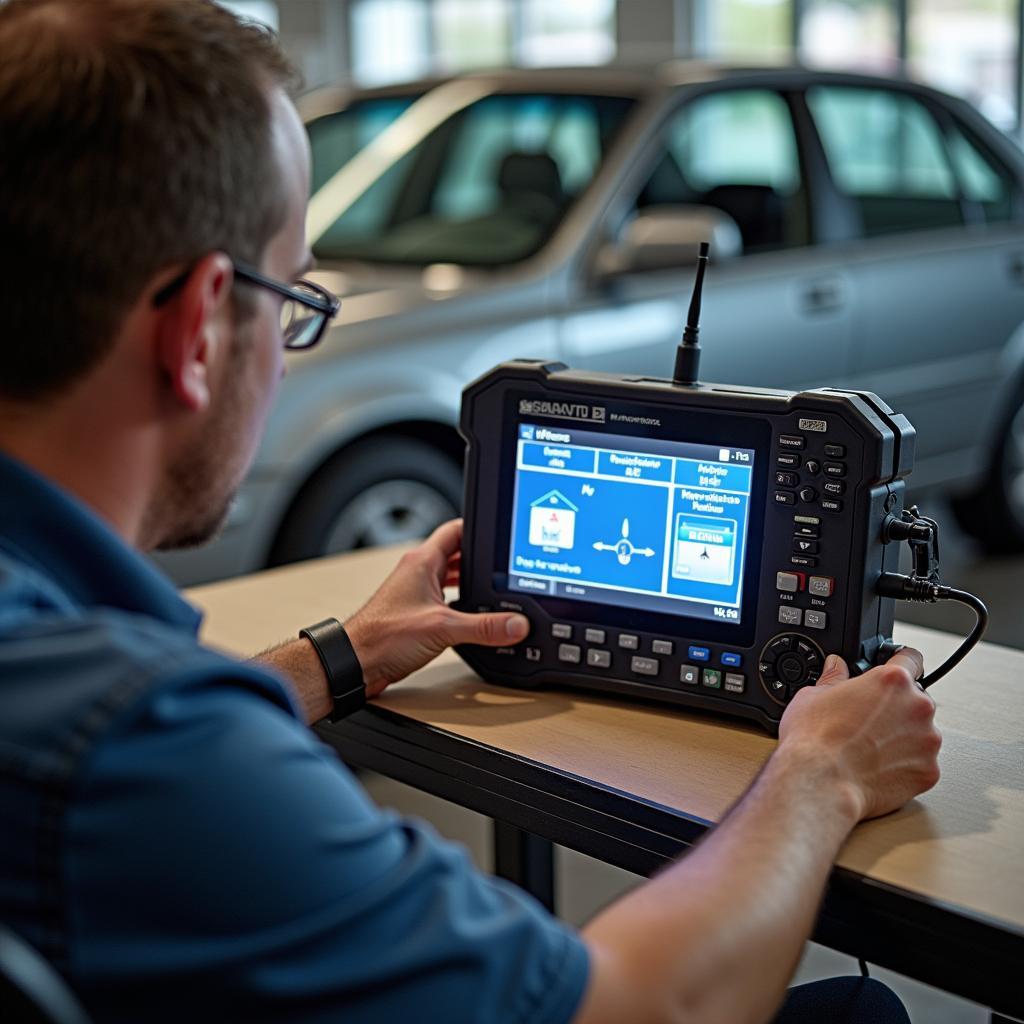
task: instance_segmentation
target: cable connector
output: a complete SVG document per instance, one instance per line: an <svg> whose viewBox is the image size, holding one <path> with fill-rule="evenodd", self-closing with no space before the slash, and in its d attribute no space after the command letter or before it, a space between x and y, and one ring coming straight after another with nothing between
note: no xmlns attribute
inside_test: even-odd
<svg viewBox="0 0 1024 1024"><path fill-rule="evenodd" d="M879 578L876 589L880 596L894 599L926 603L933 603L950 599L951 588L937 583L933 580L893 573L883 573Z"/></svg>

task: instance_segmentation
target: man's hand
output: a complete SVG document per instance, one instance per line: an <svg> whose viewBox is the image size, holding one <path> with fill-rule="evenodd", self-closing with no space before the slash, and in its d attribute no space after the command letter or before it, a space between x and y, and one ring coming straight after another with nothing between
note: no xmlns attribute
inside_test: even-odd
<svg viewBox="0 0 1024 1024"><path fill-rule="evenodd" d="M851 680L845 661L835 655L829 658L817 686L801 688L788 707L781 722L779 755L796 754L833 759L852 801L857 820L879 816L895 810L915 796L933 787L939 779L938 754L942 738L933 721L935 704L916 681L923 672L923 659L918 651L904 647L885 664Z"/></svg>
<svg viewBox="0 0 1024 1024"><path fill-rule="evenodd" d="M443 587L458 585L463 521L455 520L442 525L420 546L404 555L397 567L365 606L344 624L363 668L369 697L376 696L388 685L406 676L426 664L448 647L461 642L493 646L513 645L524 639L529 631L529 622L524 616L513 613L462 613L445 606Z"/></svg>

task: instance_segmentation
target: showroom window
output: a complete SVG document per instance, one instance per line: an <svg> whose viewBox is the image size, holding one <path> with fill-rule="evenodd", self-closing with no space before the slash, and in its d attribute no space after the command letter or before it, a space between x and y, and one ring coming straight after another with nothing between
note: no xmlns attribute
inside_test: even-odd
<svg viewBox="0 0 1024 1024"><path fill-rule="evenodd" d="M701 34L704 40L703 50L710 56L740 59L759 56L785 56L792 50L794 5L791 0L706 0L701 10Z"/></svg>
<svg viewBox="0 0 1024 1024"><path fill-rule="evenodd" d="M805 0L802 6L798 51L801 60L809 65L824 68L856 68L883 73L894 73L899 67L899 19L895 4L890 0Z"/></svg>
<svg viewBox="0 0 1024 1024"><path fill-rule="evenodd" d="M637 200L639 206L688 203L713 206L730 215L738 224L746 253L806 244L808 239L797 144L788 106L778 94L767 90L742 89L713 94L691 101L670 121L666 133L666 150Z"/></svg>
<svg viewBox="0 0 1024 1024"><path fill-rule="evenodd" d="M869 236L942 227L964 223L958 187L939 126L928 110L913 97L869 88L815 87L808 91L808 103L822 140L832 177L839 189L857 203L864 235Z"/></svg>

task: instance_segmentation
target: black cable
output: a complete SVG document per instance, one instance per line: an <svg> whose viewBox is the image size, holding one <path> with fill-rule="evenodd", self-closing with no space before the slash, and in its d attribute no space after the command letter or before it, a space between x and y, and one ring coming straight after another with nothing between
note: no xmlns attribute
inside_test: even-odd
<svg viewBox="0 0 1024 1024"><path fill-rule="evenodd" d="M949 588L942 588L947 592L938 599L955 601L971 608L977 616L974 627L961 645L943 664L920 680L922 688L927 688L954 668L979 642L987 627L989 619L989 615L986 605L977 597L967 592Z"/></svg>
<svg viewBox="0 0 1024 1024"><path fill-rule="evenodd" d="M987 608L981 599L970 593L935 583L929 580L901 575L896 573L884 573L879 579L877 591L881 596L924 603L935 603L939 601L951 600L969 606L975 613L977 618L974 627L957 650L941 665L918 682L926 689L949 672L976 646L987 628L989 617Z"/></svg>
<svg viewBox="0 0 1024 1024"><path fill-rule="evenodd" d="M866 978L870 977L868 966L863 957L858 958L858 962L860 969L862 977Z"/></svg>

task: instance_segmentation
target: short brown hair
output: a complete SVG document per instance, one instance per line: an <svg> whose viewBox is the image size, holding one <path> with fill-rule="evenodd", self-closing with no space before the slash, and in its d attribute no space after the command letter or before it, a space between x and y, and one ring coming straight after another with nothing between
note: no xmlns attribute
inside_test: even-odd
<svg viewBox="0 0 1024 1024"><path fill-rule="evenodd" d="M217 250L259 265L266 245L284 222L284 196L271 151L270 89L295 85L295 75L269 31L240 20L210 0L8 0L0 5L0 398L32 400L49 396L83 375L103 357L128 310L157 272Z"/></svg>

